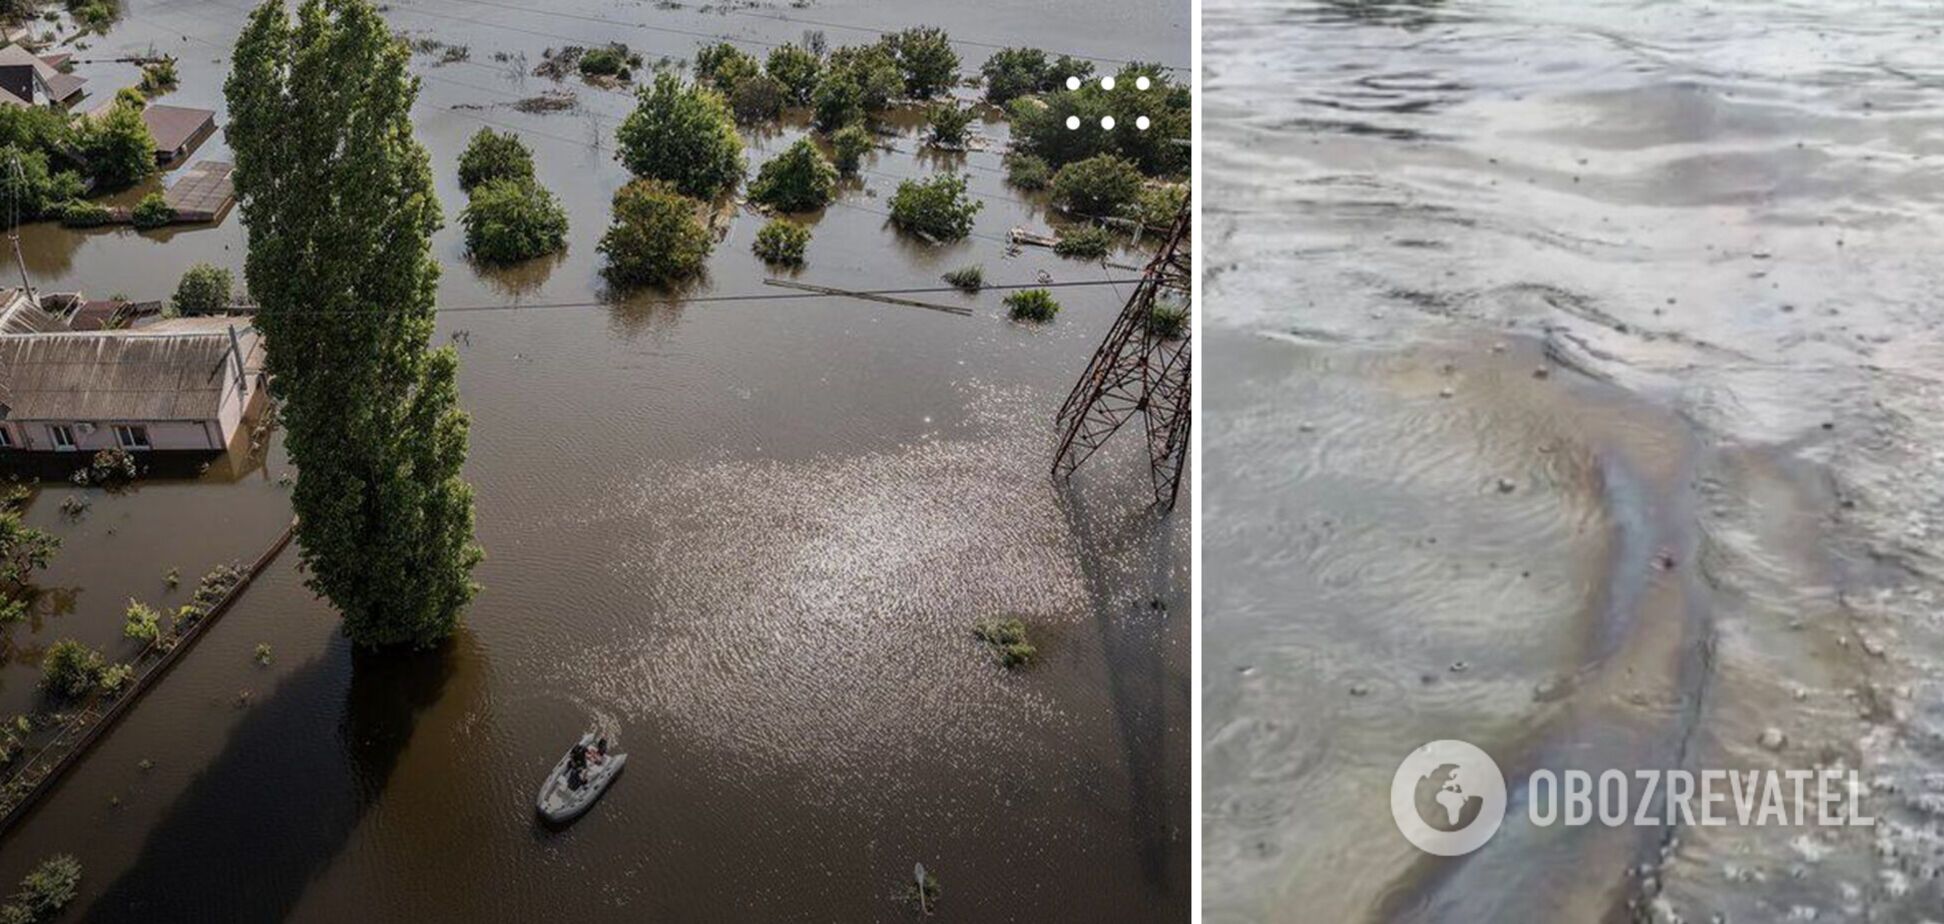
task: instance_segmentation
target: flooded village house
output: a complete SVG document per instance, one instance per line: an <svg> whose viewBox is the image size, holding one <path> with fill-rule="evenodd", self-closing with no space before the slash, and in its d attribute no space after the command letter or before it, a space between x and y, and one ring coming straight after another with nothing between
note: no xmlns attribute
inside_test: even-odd
<svg viewBox="0 0 1944 924"><path fill-rule="evenodd" d="M67 104L80 94L86 79L59 70L68 59L68 54L37 55L17 43L0 48L0 105L21 106L57 106Z"/></svg>
<svg viewBox="0 0 1944 924"><path fill-rule="evenodd" d="M135 452L217 453L236 446L245 421L256 417L264 402L262 340L243 317L162 318L138 327L78 331L69 326L82 301L49 296L37 302L19 289L6 291L0 314L0 453L83 453L116 447Z"/></svg>

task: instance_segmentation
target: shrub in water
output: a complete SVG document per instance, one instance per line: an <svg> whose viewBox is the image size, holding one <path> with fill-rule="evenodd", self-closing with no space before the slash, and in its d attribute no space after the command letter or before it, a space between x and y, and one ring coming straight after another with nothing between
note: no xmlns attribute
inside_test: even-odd
<svg viewBox="0 0 1944 924"><path fill-rule="evenodd" d="M865 116L862 90L853 78L845 73L833 72L821 80L813 94L814 122L820 130L831 132L861 123Z"/></svg>
<svg viewBox="0 0 1944 924"><path fill-rule="evenodd" d="M459 178L462 189L470 193L478 186L496 179L531 179L535 176L534 162L530 151L513 132L500 133L488 128L483 128L471 138L459 161Z"/></svg>
<svg viewBox="0 0 1944 924"><path fill-rule="evenodd" d="M111 695L120 692L132 681L134 674L133 666L123 663L107 665L101 670L98 682L98 686L103 692Z"/></svg>
<svg viewBox="0 0 1944 924"><path fill-rule="evenodd" d="M862 111L875 112L885 109L891 100L905 94L905 80L888 41L866 46L848 46L838 49L830 55L826 82L836 79L846 80L856 88Z"/></svg>
<svg viewBox="0 0 1944 924"><path fill-rule="evenodd" d="M811 211L822 207L831 199L838 172L824 157L813 142L806 138L799 140L783 153L763 164L756 179L749 184L749 198L753 201L784 212Z"/></svg>
<svg viewBox="0 0 1944 924"><path fill-rule="evenodd" d="M786 102L786 92L781 83L766 75L758 74L743 78L737 83L730 94L731 107L737 119L746 123L763 121L778 118Z"/></svg>
<svg viewBox="0 0 1944 924"><path fill-rule="evenodd" d="M173 316L215 314L224 310L232 303L233 275L229 270L206 263L197 263L183 273L168 306L168 313Z"/></svg>
<svg viewBox="0 0 1944 924"><path fill-rule="evenodd" d="M802 264L811 233L809 229L784 219L772 219L757 233L752 250L767 263L790 265Z"/></svg>
<svg viewBox="0 0 1944 924"><path fill-rule="evenodd" d="M894 54L906 94L915 99L928 99L948 89L956 82L959 59L943 29L928 27L910 28L886 37L885 42Z"/></svg>
<svg viewBox="0 0 1944 924"><path fill-rule="evenodd" d="M1051 181L1052 171L1048 163L1042 158L1030 154L1010 153L1004 159L1008 182L1021 189L1037 191L1046 188Z"/></svg>
<svg viewBox="0 0 1944 924"><path fill-rule="evenodd" d="M613 77L623 80L631 79L633 69L641 66L641 57L631 52L625 44L612 43L606 46L587 50L579 60L579 70L584 76Z"/></svg>
<svg viewBox="0 0 1944 924"><path fill-rule="evenodd" d="M708 200L737 184L744 172L743 146L726 103L719 94L699 86L684 86L675 76L665 73L637 92L637 106L618 129L619 157L636 177L665 181L681 194Z"/></svg>
<svg viewBox="0 0 1944 924"><path fill-rule="evenodd" d="M103 667L103 659L99 653L72 639L62 639L50 646L42 662L42 686L58 697L80 698L94 688Z"/></svg>
<svg viewBox="0 0 1944 924"><path fill-rule="evenodd" d="M1135 201L1125 209L1126 214L1147 228L1165 230L1171 227L1188 195L1188 189L1185 185L1167 184L1145 186L1136 197Z"/></svg>
<svg viewBox="0 0 1944 924"><path fill-rule="evenodd" d="M1011 319L1037 322L1051 321L1061 308L1057 302L1046 289L1034 289L1015 292L1003 299Z"/></svg>
<svg viewBox="0 0 1944 924"><path fill-rule="evenodd" d="M620 286L663 285L693 276L701 270L714 242L696 215L701 204L680 194L673 186L656 180L638 180L623 187L613 199L613 223L598 247L607 258L606 276Z"/></svg>
<svg viewBox="0 0 1944 924"><path fill-rule="evenodd" d="M725 93L731 90L743 79L761 73L761 68L755 58L726 41L700 49L695 56L693 68L696 81L708 84Z"/></svg>
<svg viewBox="0 0 1944 924"><path fill-rule="evenodd" d="M516 262L560 250L566 243L568 220L565 210L550 192L531 179L495 179L476 189L461 216L469 252L480 261L499 264Z"/></svg>
<svg viewBox="0 0 1944 924"><path fill-rule="evenodd" d="M60 210L60 220L63 225L69 227L94 227L108 224L113 221L113 213L108 207L84 200L76 199L66 203Z"/></svg>
<svg viewBox="0 0 1944 924"><path fill-rule="evenodd" d="M92 167L99 192L119 190L138 184L156 172L155 141L143 118L141 105L118 99L102 117L79 120L76 139L85 162Z"/></svg>
<svg viewBox="0 0 1944 924"><path fill-rule="evenodd" d="M973 630L974 636L984 642L1005 667L1012 668L1030 663L1037 654L1036 648L1028 641L1026 629L1022 621L1016 618L983 620L975 624Z"/></svg>
<svg viewBox="0 0 1944 924"><path fill-rule="evenodd" d="M146 230L160 227L175 221L176 211L169 206L161 193L155 192L147 195L139 201L132 212L132 219L136 228Z"/></svg>
<svg viewBox="0 0 1944 924"><path fill-rule="evenodd" d="M1105 229L1094 227L1087 227L1073 230L1061 235L1053 249L1057 255L1083 259L1096 260L1106 256L1111 246L1111 237Z"/></svg>
<svg viewBox="0 0 1944 924"><path fill-rule="evenodd" d="M125 614L124 636L152 644L161 637L161 614L153 608L142 602L131 599Z"/></svg>
<svg viewBox="0 0 1944 924"><path fill-rule="evenodd" d="M1187 332L1189 321L1189 315L1185 309L1173 306L1156 304L1151 311L1148 320L1149 329L1157 337L1164 340L1177 340Z"/></svg>
<svg viewBox="0 0 1944 924"><path fill-rule="evenodd" d="M875 143L869 133L859 125L849 125L840 129L830 136L830 140L836 157L835 166L843 176L854 176L860 168L863 156L873 148Z"/></svg>
<svg viewBox="0 0 1944 924"><path fill-rule="evenodd" d="M175 89L178 85L177 61L172 57L165 57L143 67L139 89L146 95L152 97L163 92Z"/></svg>
<svg viewBox="0 0 1944 924"><path fill-rule="evenodd" d="M57 854L43 861L24 877L13 900L0 908L0 920L10 924L51 920L76 897L82 870L80 863L71 855Z"/></svg>
<svg viewBox="0 0 1944 924"><path fill-rule="evenodd" d="M898 228L939 241L951 241L963 238L970 233L975 216L983 206L983 202L972 202L966 194L966 182L963 177L942 173L927 180L909 180L901 182L891 201L891 219Z"/></svg>
<svg viewBox="0 0 1944 924"><path fill-rule="evenodd" d="M982 266L974 265L957 269L944 274L941 278L949 284L964 291L971 292L979 292L983 286L983 275Z"/></svg>
<svg viewBox="0 0 1944 924"><path fill-rule="evenodd" d="M1003 105L1015 98L1051 89L1049 62L1044 51L1033 48L1006 48L992 54L981 67L985 99L995 105Z"/></svg>
<svg viewBox="0 0 1944 924"><path fill-rule="evenodd" d="M966 142L969 127L974 118L973 110L961 108L950 102L945 102L931 108L928 112L929 140L936 145L950 147L963 146Z"/></svg>
<svg viewBox="0 0 1944 924"><path fill-rule="evenodd" d="M820 57L810 51L793 44L786 44L773 49L768 55L765 66L766 73L782 86L789 101L795 105L806 105L810 103L821 75L823 63Z"/></svg>
<svg viewBox="0 0 1944 924"><path fill-rule="evenodd" d="M1115 215L1133 203L1142 190L1142 175L1130 161L1111 155L1100 155L1062 166L1051 181L1051 199L1056 206L1070 212L1095 216Z"/></svg>

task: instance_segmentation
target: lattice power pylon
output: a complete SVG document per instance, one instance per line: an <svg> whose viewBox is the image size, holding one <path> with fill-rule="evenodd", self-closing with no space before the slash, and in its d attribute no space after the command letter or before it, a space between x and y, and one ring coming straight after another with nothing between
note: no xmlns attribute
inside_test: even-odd
<svg viewBox="0 0 1944 924"><path fill-rule="evenodd" d="M1056 479L1067 478L1136 415L1143 418L1155 504L1171 510L1178 496L1189 444L1191 417L1191 206L1185 200L1162 247L1146 267L1139 284L1059 412L1058 423L1062 435L1052 471Z"/></svg>

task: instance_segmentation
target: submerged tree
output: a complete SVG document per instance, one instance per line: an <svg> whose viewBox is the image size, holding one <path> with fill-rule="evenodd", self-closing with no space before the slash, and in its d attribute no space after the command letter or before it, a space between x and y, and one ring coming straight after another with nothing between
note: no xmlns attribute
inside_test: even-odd
<svg viewBox="0 0 1944 924"><path fill-rule="evenodd" d="M252 13L236 44L233 69L225 88L231 119L228 136L236 156L235 182L247 236L246 280L257 302L290 456L303 473L292 492L308 586L331 600L344 616L344 630L359 646L429 646L450 635L477 588L469 575L483 555L473 538L472 488L459 476L467 451L469 420L458 406L455 353L429 349L438 271L428 240L441 221L427 154L413 137L410 116L419 81L407 75L408 52L367 0L304 0L293 24L281 2L267 2Z"/></svg>
<svg viewBox="0 0 1944 924"><path fill-rule="evenodd" d="M637 91L637 107L617 129L618 157L636 177L668 181L683 195L708 200L736 185L744 173L743 145L723 96L703 86L684 86L675 76L660 73L651 85Z"/></svg>

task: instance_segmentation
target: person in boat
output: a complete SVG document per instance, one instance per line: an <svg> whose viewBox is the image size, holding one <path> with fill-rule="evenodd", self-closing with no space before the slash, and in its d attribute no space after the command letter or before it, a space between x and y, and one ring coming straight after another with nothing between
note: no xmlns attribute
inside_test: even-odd
<svg viewBox="0 0 1944 924"><path fill-rule="evenodd" d="M607 740L604 736L595 743L590 750L588 756L591 764L596 765L604 763L607 756L608 745Z"/></svg>
<svg viewBox="0 0 1944 924"><path fill-rule="evenodd" d="M587 750L585 746L577 743L570 751L568 763L568 784L570 789L577 789L581 787L588 762Z"/></svg>

